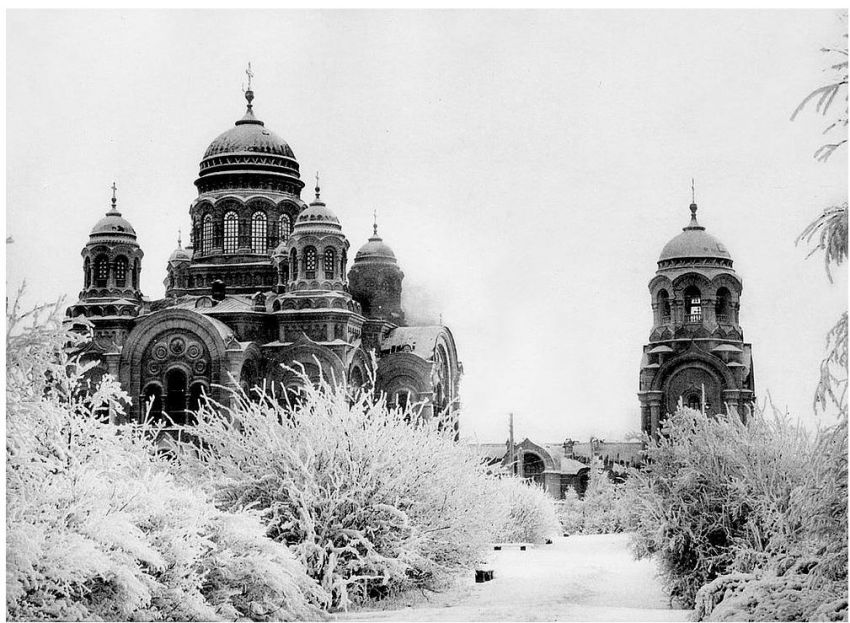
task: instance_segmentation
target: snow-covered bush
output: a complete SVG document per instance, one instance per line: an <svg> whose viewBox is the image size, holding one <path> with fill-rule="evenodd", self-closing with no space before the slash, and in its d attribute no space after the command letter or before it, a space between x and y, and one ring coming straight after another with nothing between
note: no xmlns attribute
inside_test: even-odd
<svg viewBox="0 0 850 623"><path fill-rule="evenodd" d="M278 401L271 390L254 389L250 400L244 393L234 394L232 407L207 402L201 407L191 432L201 440L201 453L186 453L181 459L185 473L214 492L219 507L227 510L258 509L270 537L291 547L308 571L331 596L331 608L342 608L364 599L414 587L432 586L448 577L449 572L472 564L489 538L498 509L494 479L486 476L478 458L455 440L452 426L442 426L439 418L420 422L414 404L403 410L389 408L367 390L352 397L344 386L323 382L313 387L305 376L301 396L295 405Z"/></svg>
<svg viewBox="0 0 850 623"><path fill-rule="evenodd" d="M719 577L727 574L783 575L782 571L802 562L806 572L805 590L828 590L838 581L847 581L847 515L846 428L824 430L813 440L803 428L776 414L753 413L746 426L735 415L708 417L690 409L681 409L667 420L657 443L648 444L648 466L628 480L634 505L635 533L634 545L637 555L657 555L669 592L687 607L693 606L698 589Z"/></svg>
<svg viewBox="0 0 850 623"><path fill-rule="evenodd" d="M499 482L498 490L496 494L502 506L499 523L496 528L494 540L502 542L516 542L543 543L547 540L561 535L562 531L556 512L554 500L539 485L511 476L505 476Z"/></svg>
<svg viewBox="0 0 850 623"><path fill-rule="evenodd" d="M81 339L63 330L54 312L45 321L14 308L7 314L6 573L6 606L9 619L48 620L154 620L279 619L314 618L321 613L308 602L322 600L322 592L285 547L266 538L260 521L249 513L232 514L220 511L195 488L178 482L168 462L158 457L145 430L113 426L99 416L105 407L119 410L127 397L109 377L90 393L83 379L84 366L68 354L68 346L79 345Z"/></svg>
<svg viewBox="0 0 850 623"><path fill-rule="evenodd" d="M600 461L594 460L590 470L588 486L581 499L572 488L568 489L564 499L557 504L557 512L564 534L605 534L618 533L628 529L630 514L630 501L622 484L616 484L609 478Z"/></svg>

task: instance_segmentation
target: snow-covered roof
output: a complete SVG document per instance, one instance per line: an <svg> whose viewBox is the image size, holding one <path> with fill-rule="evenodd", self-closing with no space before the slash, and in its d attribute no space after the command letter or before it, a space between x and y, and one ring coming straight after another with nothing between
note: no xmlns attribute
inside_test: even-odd
<svg viewBox="0 0 850 623"><path fill-rule="evenodd" d="M426 360L432 359L438 338L445 329L441 326L421 326L419 327L399 327L392 330L381 346L382 352L410 352Z"/></svg>

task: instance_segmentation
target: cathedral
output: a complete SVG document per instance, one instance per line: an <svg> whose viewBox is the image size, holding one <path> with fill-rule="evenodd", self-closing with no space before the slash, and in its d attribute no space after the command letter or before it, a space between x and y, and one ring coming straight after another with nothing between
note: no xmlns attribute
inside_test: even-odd
<svg viewBox="0 0 850 623"><path fill-rule="evenodd" d="M115 184L110 209L94 226L82 251L83 285L78 301L67 310L68 323L92 333L83 358L98 362L93 377L111 373L133 399L126 417L137 421L149 411L155 418L165 413L176 424L187 424L202 395L226 403L232 388L248 389L265 383L277 392L297 392L301 378L287 368L302 369L314 383L321 377L357 388L372 383L392 407L420 403L422 417L457 410L461 368L452 334L446 326L407 326L401 301L403 273L390 246L379 236L377 226L349 263L349 243L337 214L322 201L317 175L314 199L308 204L300 197L304 187L298 162L290 146L255 116L249 79L246 114L210 143L200 162L196 185L199 195L190 206L191 242L184 249L181 240L166 262L165 297L154 301L143 295L139 287L143 253L134 228L118 209Z"/></svg>
<svg viewBox="0 0 850 623"><path fill-rule="evenodd" d="M739 316L742 281L733 268L732 258L725 246L707 232L697 220L697 206L694 201L690 206L691 218L688 226L664 246L658 261L656 274L649 283L653 316L653 325L648 344L644 345L639 376L639 394L642 432L656 436L665 416L675 411L680 401L686 406L711 414L725 413L727 407L735 409L744 419L755 395L751 344L744 342Z"/></svg>

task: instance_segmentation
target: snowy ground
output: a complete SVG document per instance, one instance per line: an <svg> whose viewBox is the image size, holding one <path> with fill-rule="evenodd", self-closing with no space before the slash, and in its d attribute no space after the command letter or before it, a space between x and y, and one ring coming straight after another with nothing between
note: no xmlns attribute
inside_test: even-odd
<svg viewBox="0 0 850 623"><path fill-rule="evenodd" d="M336 616L335 620L463 621L686 621L691 611L671 609L657 578L655 564L647 560L635 561L628 550L628 534L573 536L557 539L553 545L532 546L525 552L513 548L491 553L490 561L495 572L494 581L476 585L471 576L450 591L400 603L402 609L357 611Z"/></svg>

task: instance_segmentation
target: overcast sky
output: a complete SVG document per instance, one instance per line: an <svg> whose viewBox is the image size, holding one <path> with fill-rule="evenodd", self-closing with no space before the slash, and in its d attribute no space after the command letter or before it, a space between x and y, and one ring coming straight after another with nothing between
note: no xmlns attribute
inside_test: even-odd
<svg viewBox="0 0 850 623"><path fill-rule="evenodd" d="M838 44L847 24L831 11L615 11L511 12L18 11L7 14L7 228L15 243L7 246L7 286L12 291L26 278L31 300L47 301L64 294L73 302L82 285L81 250L93 225L109 207L110 185L117 181L120 210L134 226L144 253L141 288L151 299L163 296L166 259L176 245L178 227L186 234L199 161L207 145L245 112L241 88L248 60L254 68L255 113L293 147L309 190L315 170L321 170L323 198L340 218L354 251L367 240L376 209L381 236L394 248L404 272L408 319L421 322L443 320L453 331L464 366L462 433L486 442L505 440L508 412L515 412L517 436L546 442L594 435L613 440L639 429L638 367L652 321L648 286L661 248L688 223L691 177L695 178L700 221L729 248L744 284L740 314L746 340L753 344L757 394L808 420L825 335L847 303L846 270L830 286L819 255L808 260L794 239L824 206L847 200L846 149L823 165L813 159L825 121L810 111L791 123L788 118L802 97L824 82L822 46Z"/></svg>

